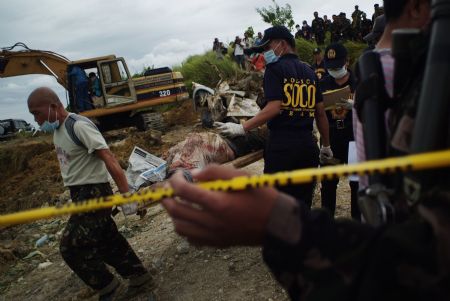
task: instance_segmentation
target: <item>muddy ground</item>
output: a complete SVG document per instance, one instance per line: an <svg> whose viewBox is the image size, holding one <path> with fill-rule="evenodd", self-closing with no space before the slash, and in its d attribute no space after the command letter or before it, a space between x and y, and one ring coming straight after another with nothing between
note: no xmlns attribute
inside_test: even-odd
<svg viewBox="0 0 450 301"><path fill-rule="evenodd" d="M115 219L119 228L143 261L145 266L152 271L154 278L153 287L148 287L133 300L151 300L149 291L153 291L157 300L287 300L286 294L276 283L262 261L260 248L232 248L221 250L191 246L175 233L170 219L161 206L157 205L150 208L148 214L142 219L136 216L124 218L120 213ZM68 217L63 217L0 229L0 300L96 300L97 296L84 285L78 278L64 263L58 251L58 242ZM68 192L63 188L55 153L49 135L40 137L24 138L0 143L0 214L38 207L58 204L68 199ZM124 168L133 147L137 145L158 156L163 156L166 150L183 139L190 132L197 130L198 116L193 113L190 102L185 102L181 107L163 114L169 127L168 131L162 135L161 142L154 132L138 132L132 129L111 132L105 135L108 142ZM337 216L348 216L350 211L349 190L346 180L338 187ZM244 168L251 173L258 174L262 172L263 161L259 161ZM48 239L42 246L36 246L36 241L44 235L48 235ZM319 194L317 190L314 205L318 206Z"/></svg>

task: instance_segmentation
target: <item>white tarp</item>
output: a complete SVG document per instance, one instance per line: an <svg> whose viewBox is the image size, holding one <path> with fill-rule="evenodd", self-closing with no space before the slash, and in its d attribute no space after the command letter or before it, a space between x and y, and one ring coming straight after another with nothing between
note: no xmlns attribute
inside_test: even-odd
<svg viewBox="0 0 450 301"><path fill-rule="evenodd" d="M247 98L236 97L234 94L229 105L227 109L227 116L232 117L230 116L237 117L252 117L256 115L260 110L260 109L255 100Z"/></svg>

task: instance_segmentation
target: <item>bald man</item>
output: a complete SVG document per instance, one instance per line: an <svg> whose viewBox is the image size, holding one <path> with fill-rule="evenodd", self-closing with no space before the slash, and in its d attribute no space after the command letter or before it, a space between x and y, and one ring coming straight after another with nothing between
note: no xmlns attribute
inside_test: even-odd
<svg viewBox="0 0 450 301"><path fill-rule="evenodd" d="M87 118L66 111L55 92L48 88L42 87L33 91L28 98L28 108L43 132L53 132L53 138L64 184L70 191L72 201L76 203L84 200L113 194L108 179L108 171L116 183L121 193L128 193L128 184L124 173L118 162L110 151L103 137L95 125ZM124 237L118 231L115 223L111 216L111 208L88 213L72 215L69 219L60 242L60 251L63 258L70 268L88 285L99 293L99 300L112 300L115 295L119 293L120 282L108 270L105 264L112 266L124 278L129 279L129 292L150 281L151 277ZM67 125L72 122L72 126Z"/></svg>

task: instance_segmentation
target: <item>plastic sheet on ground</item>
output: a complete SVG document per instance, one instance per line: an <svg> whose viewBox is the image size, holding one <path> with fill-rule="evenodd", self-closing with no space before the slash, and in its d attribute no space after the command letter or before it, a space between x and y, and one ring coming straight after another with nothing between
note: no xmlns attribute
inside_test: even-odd
<svg viewBox="0 0 450 301"><path fill-rule="evenodd" d="M262 83L263 75L253 72L248 74L245 78L232 80L234 81L221 81L214 90L198 83L194 83L194 99L196 109L201 108L207 108L209 113L208 117L213 121L224 121L226 117L245 118L250 118L254 116L259 112L263 97Z"/></svg>
<svg viewBox="0 0 450 301"><path fill-rule="evenodd" d="M162 159L149 153L141 148L135 146L129 158L129 165L126 171L126 175L128 182L130 192L135 192L142 186L150 182L152 183L159 182L165 179L166 175L167 163ZM139 205L136 203L131 204L126 204L121 206L124 214L128 215L136 213Z"/></svg>
<svg viewBox="0 0 450 301"><path fill-rule="evenodd" d="M135 146L129 158L129 165L126 172L126 176L131 190L136 192L141 186L147 182L158 182L163 180L166 176L166 161L158 157L153 155L139 147Z"/></svg>
<svg viewBox="0 0 450 301"><path fill-rule="evenodd" d="M252 117L256 115L260 110L260 109L255 100L246 98L242 98L234 96L233 96L228 107L227 112L227 116L230 117Z"/></svg>

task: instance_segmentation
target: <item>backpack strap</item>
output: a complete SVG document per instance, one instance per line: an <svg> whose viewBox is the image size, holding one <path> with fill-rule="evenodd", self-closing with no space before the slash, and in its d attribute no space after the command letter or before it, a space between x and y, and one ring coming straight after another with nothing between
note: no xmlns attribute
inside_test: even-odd
<svg viewBox="0 0 450 301"><path fill-rule="evenodd" d="M97 129L97 127L91 120L86 117L75 114L70 114L66 120L65 123L65 127L70 137L75 144L81 147L87 148L86 147L80 140L77 136L74 130L74 126L77 121L79 120L87 122L93 126Z"/></svg>

